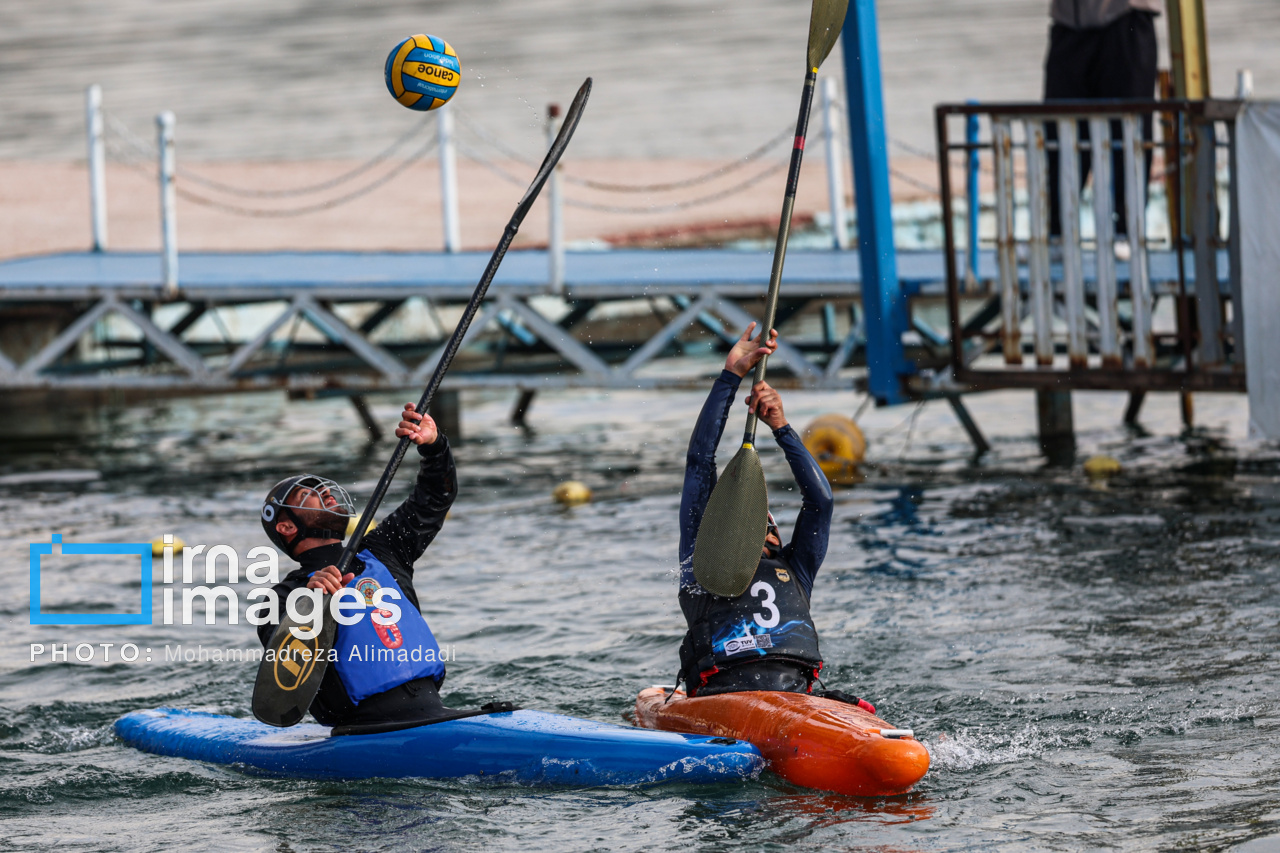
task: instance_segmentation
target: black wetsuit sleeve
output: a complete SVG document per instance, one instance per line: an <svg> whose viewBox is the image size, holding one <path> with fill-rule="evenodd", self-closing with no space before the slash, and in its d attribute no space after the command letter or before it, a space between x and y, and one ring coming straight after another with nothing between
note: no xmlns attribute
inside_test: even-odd
<svg viewBox="0 0 1280 853"><path fill-rule="evenodd" d="M417 446L421 461L417 478L411 495L378 525L364 540L364 546L383 562L416 608L421 609L413 583L414 566L441 529L449 510L457 496L457 473L447 438L442 433L434 444Z"/></svg>
<svg viewBox="0 0 1280 853"><path fill-rule="evenodd" d="M680 540L679 553L682 589L695 583L692 573L692 557L695 541L706 505L717 479L716 449L724 430L729 411L742 378L726 369L715 381L696 422L688 448L680 511Z"/></svg>
<svg viewBox="0 0 1280 853"><path fill-rule="evenodd" d="M285 612L285 607L289 594L296 589L305 587L312 572L308 569L299 568L288 573L281 581L272 587L272 591L276 597L281 618ZM278 625L278 621L256 626L257 633L263 646L267 646Z"/></svg>
<svg viewBox="0 0 1280 853"><path fill-rule="evenodd" d="M457 476L447 437L441 435L434 444L419 446L420 467L412 493L403 503L366 536L363 545L385 564L415 608L421 609L413 581L414 565L440 530L457 493ZM336 544L315 549L302 555L303 567L295 569L272 588L277 597L280 614L285 614L285 604L290 593L305 586L314 571L338 560L341 550ZM278 622L256 627L262 644L267 646ZM364 571L357 561L351 570L357 573Z"/></svg>
<svg viewBox="0 0 1280 853"><path fill-rule="evenodd" d="M827 552L834 503L831 488L824 474L795 431L788 424L773 433L785 456L801 492L802 504L791 541L784 546L783 555L795 573L806 597L810 597L814 580Z"/></svg>

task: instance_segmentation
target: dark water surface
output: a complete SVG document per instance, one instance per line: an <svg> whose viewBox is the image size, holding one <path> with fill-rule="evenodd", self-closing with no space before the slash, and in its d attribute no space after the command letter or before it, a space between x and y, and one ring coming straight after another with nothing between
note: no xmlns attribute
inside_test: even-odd
<svg viewBox="0 0 1280 853"><path fill-rule="evenodd" d="M6 445L0 465L0 615L0 850L641 850L669 844L701 849L1056 850L1274 849L1280 843L1279 668L1280 456L1243 440L1243 399L1197 397L1201 429L1186 435L1128 433L1118 426L1123 396L1077 395L1081 453L1107 451L1125 463L1125 473L1102 488L1072 469L1047 470L1034 448L1031 397L1012 392L973 399L997 450L976 466L945 406L867 413L873 464L866 484L839 493L830 554L815 587L814 610L833 684L869 697L890 722L914 728L933 755L930 773L909 797L865 801L803 792L768 774L749 783L639 790L542 790L462 782L376 781L345 784L272 779L132 750L113 740L111 721L127 711L166 704L248 716L252 665L163 660L164 646L253 647L252 629L243 624L128 627L36 627L28 625L27 544L60 532L70 541L142 541L170 531L190 543L262 544L256 509L265 487L287 473L310 469L353 484L357 499L369 492L391 445L368 446L343 402L287 403L277 395L183 402L122 412L79 427L74 440ZM458 648L444 692L457 705L499 696L536 708L617 722L643 686L671 681L682 624L675 601L676 515L683 451L699 395L634 393L540 396L527 434L506 425L507 397L470 397L458 454L462 494L444 531L420 565L419 591L438 638ZM60 567L48 604L74 610L137 601L138 580L83 559ZM29 663L32 642L132 642L155 651L152 663ZM599 499L573 511L557 508L547 495L570 476L588 481ZM796 512L780 455L770 449L764 461L783 520ZM797 426L835 406L830 396L791 394L787 408ZM1148 424L1174 424L1174 402L1157 396L1147 401ZM390 421L396 401L385 397L374 411Z"/></svg>

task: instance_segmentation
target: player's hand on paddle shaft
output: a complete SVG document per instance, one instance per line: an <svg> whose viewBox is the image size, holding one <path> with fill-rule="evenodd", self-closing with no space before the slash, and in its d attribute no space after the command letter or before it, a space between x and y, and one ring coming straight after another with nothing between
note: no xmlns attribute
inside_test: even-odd
<svg viewBox="0 0 1280 853"><path fill-rule="evenodd" d="M752 322L748 326L741 337L733 346L726 360L725 368L742 378L754 368L764 356L773 354L777 348L777 330L771 330L767 342L761 343L760 336L752 340L751 336L758 323Z"/></svg>
<svg viewBox="0 0 1280 853"><path fill-rule="evenodd" d="M418 414L413 403L406 403L402 414L402 418L395 432L397 438L408 437L416 445L429 445L434 444L438 436L438 430L435 422L429 414Z"/></svg>
<svg viewBox="0 0 1280 853"><path fill-rule="evenodd" d="M748 408L756 414L758 418L775 431L787 424L780 396L768 383L761 381L754 386L751 393L745 401Z"/></svg>
<svg viewBox="0 0 1280 853"><path fill-rule="evenodd" d="M313 573L307 584L308 588L321 590L328 594L334 594L356 576L352 572L340 576L335 566L331 565Z"/></svg>

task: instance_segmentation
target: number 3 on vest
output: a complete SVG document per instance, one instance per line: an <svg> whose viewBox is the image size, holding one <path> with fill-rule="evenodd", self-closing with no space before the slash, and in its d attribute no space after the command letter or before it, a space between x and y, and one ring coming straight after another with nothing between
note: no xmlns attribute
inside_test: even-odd
<svg viewBox="0 0 1280 853"><path fill-rule="evenodd" d="M779 610L774 603L776 595L771 585L763 581L759 581L752 586L750 592L753 597L763 595L762 607L769 615L764 619L760 613L753 614L753 618L757 625L766 629L775 627L779 624L780 616Z"/></svg>

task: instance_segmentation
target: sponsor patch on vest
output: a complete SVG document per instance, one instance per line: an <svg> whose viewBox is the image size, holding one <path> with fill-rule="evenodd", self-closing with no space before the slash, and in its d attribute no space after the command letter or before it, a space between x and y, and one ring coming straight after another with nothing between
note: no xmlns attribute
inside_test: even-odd
<svg viewBox="0 0 1280 853"><path fill-rule="evenodd" d="M775 569L775 573L779 581L784 582L790 582L790 575L788 571L784 569Z"/></svg>
<svg viewBox="0 0 1280 853"><path fill-rule="evenodd" d="M725 644L725 654L731 655L746 651L773 648L772 637L768 634L761 634L728 640Z"/></svg>
<svg viewBox="0 0 1280 853"><path fill-rule="evenodd" d="M354 588L364 597L367 606L372 607L374 603L374 595L379 588L380 590L380 585L374 578L362 578L356 583Z"/></svg>
<svg viewBox="0 0 1280 853"><path fill-rule="evenodd" d="M389 649L398 649L403 643L403 635L397 626L393 624L383 625L374 622L373 626L377 635L384 646ZM383 618L390 618L391 614L390 611L380 610L379 613Z"/></svg>

